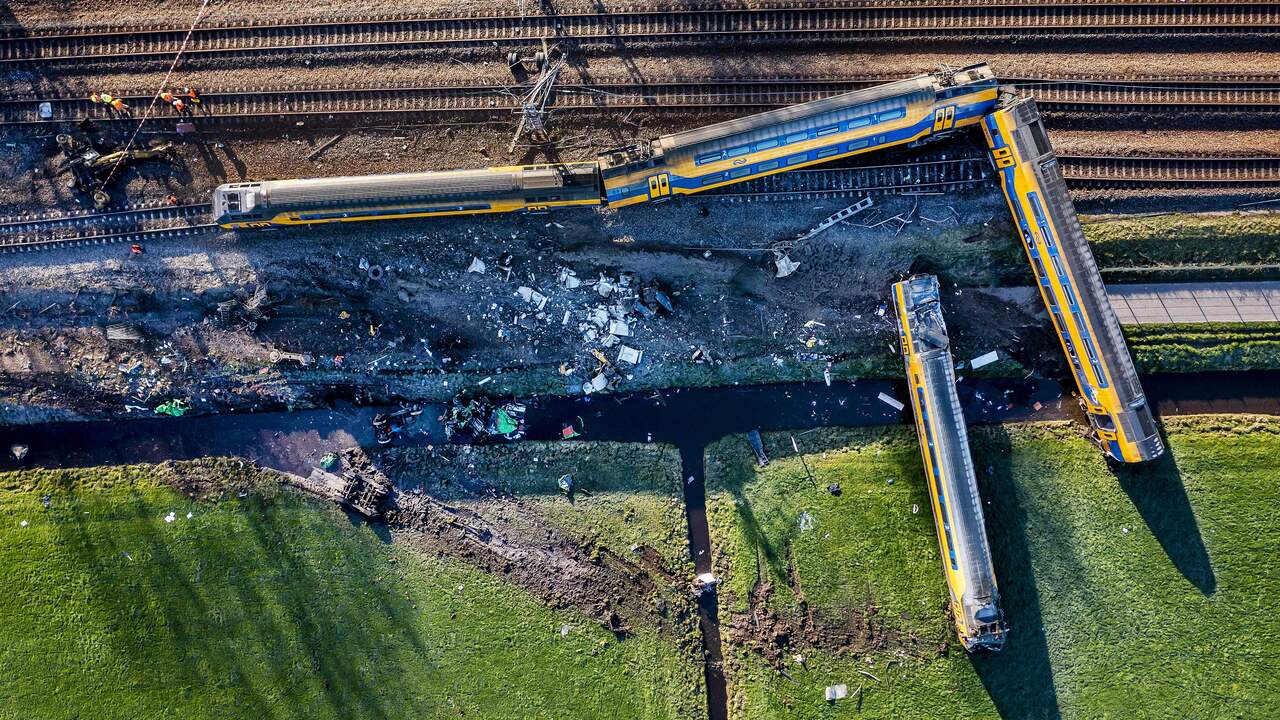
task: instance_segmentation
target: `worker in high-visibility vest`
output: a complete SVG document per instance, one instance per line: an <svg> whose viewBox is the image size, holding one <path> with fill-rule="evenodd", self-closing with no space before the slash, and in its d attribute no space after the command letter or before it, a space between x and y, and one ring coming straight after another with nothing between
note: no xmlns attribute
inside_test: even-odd
<svg viewBox="0 0 1280 720"><path fill-rule="evenodd" d="M175 111L180 115L186 114L186 106L182 99L177 98L173 100L172 105Z"/></svg>
<svg viewBox="0 0 1280 720"><path fill-rule="evenodd" d="M131 117L130 106L126 104L119 98L114 98L111 105L121 118L126 118Z"/></svg>
<svg viewBox="0 0 1280 720"><path fill-rule="evenodd" d="M108 93L103 93L99 96L100 102L108 108L108 114L114 115L115 103L117 99Z"/></svg>
<svg viewBox="0 0 1280 720"><path fill-rule="evenodd" d="M165 103L171 105L174 101L174 95L170 92L166 90L159 94L159 98Z"/></svg>

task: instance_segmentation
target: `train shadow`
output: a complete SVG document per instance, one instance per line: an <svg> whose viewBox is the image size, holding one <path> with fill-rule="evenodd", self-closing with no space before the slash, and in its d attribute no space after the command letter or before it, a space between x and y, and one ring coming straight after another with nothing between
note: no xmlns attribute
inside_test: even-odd
<svg viewBox="0 0 1280 720"><path fill-rule="evenodd" d="M1165 453L1156 460L1138 465L1115 465L1114 472L1119 483L1170 560L1185 579L1207 597L1216 591L1216 577L1178 467L1174 452L1169 446L1167 435L1161 427L1161 436L1166 448Z"/></svg>
<svg viewBox="0 0 1280 720"><path fill-rule="evenodd" d="M997 654L975 655L972 660L976 671L1002 718L1057 720L1061 717L1046 637L1042 611L1029 551L1026 513L1013 477L1011 447L1007 431L1002 427L993 427L972 438L975 466L978 470L981 496L988 500L985 516L1002 602L1009 628L1004 650Z"/></svg>

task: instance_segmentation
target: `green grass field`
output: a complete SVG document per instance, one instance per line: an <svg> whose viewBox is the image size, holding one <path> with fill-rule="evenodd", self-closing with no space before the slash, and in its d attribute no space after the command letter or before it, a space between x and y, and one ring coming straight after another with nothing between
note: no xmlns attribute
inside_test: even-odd
<svg viewBox="0 0 1280 720"><path fill-rule="evenodd" d="M1206 323L1202 324L1169 324L1129 326L1123 329L1139 373L1261 369L1280 369L1280 323Z"/></svg>
<svg viewBox="0 0 1280 720"><path fill-rule="evenodd" d="M1169 420L1170 454L1148 468L1112 470L1071 424L977 428L971 434L996 567L1011 629L1005 653L971 659L959 650L944 610L945 592L914 434L907 428L812 432L798 437L814 479L812 484L785 434L767 439L774 464L758 471L742 438L730 438L708 450L709 507L718 572L726 577L721 606L725 621L744 610L746 592L763 572L777 588L771 606L781 612L794 611L801 594L816 616L835 621L862 616L874 605L873 628L898 633L890 647L834 654L808 647L806 668L790 663L791 680L781 676L747 646L725 646L734 718L991 718L1280 718L1280 616L1274 610L1280 589L1280 494L1275 458L1280 456L1280 419L1204 418ZM840 682L861 695L830 706L822 700L823 687ZM832 481L843 484L839 498L824 490Z"/></svg>
<svg viewBox="0 0 1280 720"><path fill-rule="evenodd" d="M204 471L258 487L242 498L233 492L218 500L190 500L156 480L170 471L145 467L0 475L0 712L0 718L546 718L689 718L705 716L700 670L676 644L643 627L622 642L576 611L551 611L516 588L456 562L427 557L385 543L366 525L353 522L334 508L273 487L227 463Z"/></svg>

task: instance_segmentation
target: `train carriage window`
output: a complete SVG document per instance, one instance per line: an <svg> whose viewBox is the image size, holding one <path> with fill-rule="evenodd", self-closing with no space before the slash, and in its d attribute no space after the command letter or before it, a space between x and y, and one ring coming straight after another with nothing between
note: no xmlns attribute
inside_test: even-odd
<svg viewBox="0 0 1280 720"><path fill-rule="evenodd" d="M704 186L714 184L721 181L725 176L721 173L716 173L702 177L700 183Z"/></svg>
<svg viewBox="0 0 1280 720"><path fill-rule="evenodd" d="M738 157L747 154L751 151L751 145L745 145L728 149L724 152L726 157Z"/></svg>
<svg viewBox="0 0 1280 720"><path fill-rule="evenodd" d="M755 147L757 151L764 150L777 147L779 143L777 138L771 138L769 139L763 140L756 143Z"/></svg>
<svg viewBox="0 0 1280 720"><path fill-rule="evenodd" d="M1109 415L1089 413L1089 417L1098 429L1108 432L1114 432L1116 428L1114 421Z"/></svg>
<svg viewBox="0 0 1280 720"><path fill-rule="evenodd" d="M736 179L744 177L752 173L751 168L747 167L736 169L729 173L729 179Z"/></svg>
<svg viewBox="0 0 1280 720"><path fill-rule="evenodd" d="M1051 284L1047 274L1046 269L1039 256L1033 256L1032 261L1040 284L1047 287ZM1051 292L1049 295L1051 303L1056 304L1054 297Z"/></svg>
<svg viewBox="0 0 1280 720"><path fill-rule="evenodd" d="M877 117L880 122L884 122L902 118L905 117L905 109L900 108L893 110L879 113Z"/></svg>
<svg viewBox="0 0 1280 720"><path fill-rule="evenodd" d="M1038 120L1025 126L1025 133L1030 136L1034 143L1038 157L1046 155L1052 152L1052 148L1047 138L1047 135L1041 122Z"/></svg>
<svg viewBox="0 0 1280 720"><path fill-rule="evenodd" d="M1063 282L1062 289L1068 306L1074 308L1077 303L1070 285L1071 284Z"/></svg>
<svg viewBox="0 0 1280 720"><path fill-rule="evenodd" d="M717 161L723 157L723 151L713 151L715 152L706 153L699 155L695 158L695 165L701 165Z"/></svg>
<svg viewBox="0 0 1280 720"><path fill-rule="evenodd" d="M840 125L832 125L824 127L818 129L816 133L817 137L833 134L840 131Z"/></svg>
<svg viewBox="0 0 1280 720"><path fill-rule="evenodd" d="M832 156L836 154L840 151L839 147L823 148L817 152L817 158L823 158Z"/></svg>
<svg viewBox="0 0 1280 720"><path fill-rule="evenodd" d="M239 212L240 208L240 197L238 193L229 193L225 195L227 202L227 207L229 211Z"/></svg>
<svg viewBox="0 0 1280 720"><path fill-rule="evenodd" d="M868 147L869 143L867 140L860 140L858 141L854 141L847 144L845 148L849 151L852 151Z"/></svg>
<svg viewBox="0 0 1280 720"><path fill-rule="evenodd" d="M793 133L786 136L784 142L786 144L801 142L809 138L809 131L803 131L801 132Z"/></svg>
<svg viewBox="0 0 1280 720"><path fill-rule="evenodd" d="M847 128L852 129L870 125L873 119L871 116L865 116L863 117L856 118L849 120L846 124Z"/></svg>
<svg viewBox="0 0 1280 720"><path fill-rule="evenodd" d="M762 163L757 166L758 172L767 172L776 169L780 166L780 162L776 160L766 162Z"/></svg>
<svg viewBox="0 0 1280 720"><path fill-rule="evenodd" d="M1065 269L1060 260L1060 256L1055 254L1051 256L1051 261L1059 278L1064 281L1069 281Z"/></svg>
<svg viewBox="0 0 1280 720"><path fill-rule="evenodd" d="M809 159L808 153L802 153L800 154L794 155L787 158L787 166L799 164L805 162Z"/></svg>

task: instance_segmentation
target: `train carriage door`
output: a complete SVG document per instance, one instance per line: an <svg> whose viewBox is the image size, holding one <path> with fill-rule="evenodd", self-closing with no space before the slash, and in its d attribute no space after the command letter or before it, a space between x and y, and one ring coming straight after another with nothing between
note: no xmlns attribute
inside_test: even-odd
<svg viewBox="0 0 1280 720"><path fill-rule="evenodd" d="M649 192L649 197L651 200L669 196L671 193L669 174L664 173L656 176L652 176L648 178Z"/></svg>
<svg viewBox="0 0 1280 720"><path fill-rule="evenodd" d="M955 105L950 105L935 109L933 128L933 132L938 132L953 129L955 120Z"/></svg>

